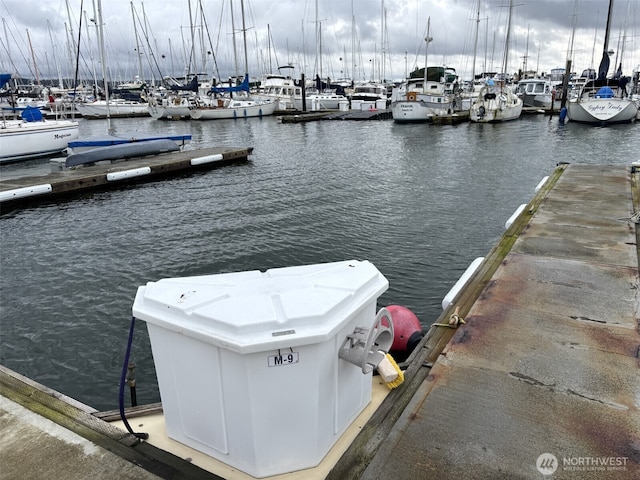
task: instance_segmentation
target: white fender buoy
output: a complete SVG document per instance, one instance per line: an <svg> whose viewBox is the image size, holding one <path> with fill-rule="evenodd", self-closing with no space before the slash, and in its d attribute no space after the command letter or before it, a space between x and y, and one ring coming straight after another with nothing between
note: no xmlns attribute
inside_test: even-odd
<svg viewBox="0 0 640 480"><path fill-rule="evenodd" d="M505 230L508 230L510 227L515 221L519 215L523 212L527 205L528 204L523 204L518 207L518 208L505 223Z"/></svg>
<svg viewBox="0 0 640 480"><path fill-rule="evenodd" d="M215 155L210 155L191 159L190 163L193 167L194 166L210 163L222 160L224 158L222 154L213 154Z"/></svg>
<svg viewBox="0 0 640 480"><path fill-rule="evenodd" d="M52 188L51 184L41 184L32 186L19 188L0 192L0 202L10 200L22 198L44 194L52 192Z"/></svg>
<svg viewBox="0 0 640 480"><path fill-rule="evenodd" d="M114 181L143 176L151 173L151 167L142 167L140 168L122 171L107 173L106 177L108 181Z"/></svg>
<svg viewBox="0 0 640 480"><path fill-rule="evenodd" d="M543 186L547 181L549 178L549 176L545 176L539 183L535 188L535 193L537 193Z"/></svg>
<svg viewBox="0 0 640 480"><path fill-rule="evenodd" d="M484 257L478 257L470 264L462 275L446 295L442 301L442 309L445 310L449 307L455 298L466 284L484 260Z"/></svg>

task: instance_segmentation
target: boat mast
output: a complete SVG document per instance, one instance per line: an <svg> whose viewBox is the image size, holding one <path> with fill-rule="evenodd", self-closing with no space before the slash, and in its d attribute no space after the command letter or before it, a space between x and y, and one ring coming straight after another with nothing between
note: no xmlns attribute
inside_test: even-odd
<svg viewBox="0 0 640 480"><path fill-rule="evenodd" d="M70 59L73 64L74 57L77 50L77 46L73 31L73 25L70 12L69 1L67 0L66 3L67 16L69 24L68 28L69 30L69 38L71 39L72 55L70 55Z"/></svg>
<svg viewBox="0 0 640 480"><path fill-rule="evenodd" d="M505 48L503 63L503 67L504 83L506 83L508 66L509 46L510 42L511 26L512 14L513 4L513 0L510 0L509 5L508 23L506 35Z"/></svg>
<svg viewBox="0 0 640 480"><path fill-rule="evenodd" d="M28 29L26 29L26 32L28 40L30 50L34 67L36 82L37 85L40 85L39 75L34 53Z"/></svg>
<svg viewBox="0 0 640 480"><path fill-rule="evenodd" d="M232 38L234 57L235 76L238 77L238 63L237 54L235 30L235 25L233 9L233 0L230 0L230 9L232 29Z"/></svg>
<svg viewBox="0 0 640 480"><path fill-rule="evenodd" d="M569 46L567 51L567 55L565 68L565 72L563 78L562 86L561 109L565 108L567 102L568 90L569 79L571 74L571 70L573 53L574 45L575 33L577 22L577 12L578 0L575 0L574 9L573 21L572 34L570 38Z"/></svg>
<svg viewBox="0 0 640 480"><path fill-rule="evenodd" d="M134 6L133 2L130 2L132 14L132 18L134 30L134 34L136 42L136 51L138 59L139 74L139 78L142 83L144 80L142 61L139 42L136 24L136 18Z"/></svg>
<svg viewBox="0 0 640 480"><path fill-rule="evenodd" d="M64 87L60 65L56 54L57 50L57 44L53 40L50 21L47 19L47 27L51 44L53 51L53 57L56 68L56 71L58 76L59 88L64 90Z"/></svg>
<svg viewBox="0 0 640 480"><path fill-rule="evenodd" d="M191 49L189 55L188 65L187 72L187 77L192 68L197 76L197 68L195 58L195 31L194 20L192 10L191 0L189 0L188 3L189 19L190 25Z"/></svg>
<svg viewBox="0 0 640 480"><path fill-rule="evenodd" d="M353 0L351 2L352 24L351 29L352 27L351 44L351 48L352 68L351 75L352 83L355 87L356 75L356 59L355 54L356 50L355 43L356 36L355 23L355 15L354 11Z"/></svg>
<svg viewBox="0 0 640 480"><path fill-rule="evenodd" d="M315 59L316 72L322 79L322 62L321 58L322 50L320 44L321 40L320 35L321 35L320 30L318 14L318 0L315 0L315 32L316 54L316 61Z"/></svg>
<svg viewBox="0 0 640 480"><path fill-rule="evenodd" d="M430 17L428 17L427 34L425 38L426 45L425 54L424 80L423 85L423 92L426 93L426 86L428 78L427 70L428 60L428 51L429 43L434 39L429 35L430 33Z"/></svg>
<svg viewBox="0 0 640 480"><path fill-rule="evenodd" d="M474 44L474 52L472 66L471 89L473 91L473 83L475 79L475 71L477 51L478 35L479 31L480 15L480 0L478 0L477 9L476 26Z"/></svg>
<svg viewBox="0 0 640 480"><path fill-rule="evenodd" d="M85 25L87 44L88 49L91 62L91 67L93 75L93 86L96 96L95 100L98 100L98 94L99 88L98 81L95 64L95 59L92 47L91 37L89 27L89 22L87 19L87 13L88 12L84 11ZM74 63L76 66L76 77L77 77L77 72L79 61L79 54L75 53L74 59ZM97 23L95 11L95 3L94 6L94 16L91 20L97 27ZM77 88L77 78L74 77L74 88ZM79 26L79 34L81 30ZM76 43L74 40L74 46Z"/></svg>
<svg viewBox="0 0 640 480"><path fill-rule="evenodd" d="M526 75L528 64L528 53L529 43L530 27L530 23L528 26L526 43L525 50L525 54L523 58L523 73L526 79Z"/></svg>
<svg viewBox="0 0 640 480"><path fill-rule="evenodd" d="M384 68L385 59L384 36L384 24L385 26L384 19L385 11L384 0L381 0L381 32L380 30L381 37L381 63L379 71L380 75L379 80L381 84L384 80L385 75Z"/></svg>
<svg viewBox="0 0 640 480"><path fill-rule="evenodd" d="M97 0L97 14L98 32L100 51L102 72L105 95L106 107L107 127L109 135L113 133L110 120L109 97L109 91L106 70L104 36L103 21L101 0Z"/></svg>
<svg viewBox="0 0 640 480"><path fill-rule="evenodd" d="M247 41L246 34L245 17L244 4L244 0L241 0L241 8L242 22L243 42L244 46L245 68L244 72L247 82L249 81L248 62L248 56Z"/></svg>

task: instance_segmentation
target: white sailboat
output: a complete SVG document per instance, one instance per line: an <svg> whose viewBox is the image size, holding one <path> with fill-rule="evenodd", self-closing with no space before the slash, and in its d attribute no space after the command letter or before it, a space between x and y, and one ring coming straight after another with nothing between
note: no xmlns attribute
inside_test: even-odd
<svg viewBox="0 0 640 480"><path fill-rule="evenodd" d="M67 148L69 141L76 139L79 134L79 122L68 120L43 120L42 112L38 109L33 107L25 107L22 111L21 119L10 119L0 118L0 163L8 163L55 154ZM0 89L11 79L10 74L0 74Z"/></svg>
<svg viewBox="0 0 640 480"><path fill-rule="evenodd" d="M298 92L291 98L294 108L298 110L304 110L309 108L313 111L328 110L339 110L341 104L348 103L348 99L343 93L342 86L334 87L330 81L323 76L323 65L322 60L323 56L321 23L318 18L318 1L316 0L315 5L315 19L316 29L315 33L316 55L316 67L318 67L315 79L306 81L304 90Z"/></svg>
<svg viewBox="0 0 640 480"><path fill-rule="evenodd" d="M232 95L242 93L242 96L214 98L209 102L205 102L200 100L196 106L190 108L190 115L192 119L199 120L231 119L269 116L273 115L279 102L277 99L263 100L249 97L249 84L248 61L244 5L244 1L241 0L242 26L244 43L245 65L245 75L243 80L239 85L226 87L215 87L211 88L212 95L223 94L228 94Z"/></svg>
<svg viewBox="0 0 640 480"><path fill-rule="evenodd" d="M100 51L106 99L105 104L105 113L107 121L107 135L85 137L69 142L67 151L68 155L64 158L52 160L52 164L63 168L90 165L100 161L116 161L145 156L156 155L181 150L186 144L190 143L191 135L149 135L138 132L130 132L123 134L115 135L111 127L111 109L105 63L104 36L101 0L96 1L96 13Z"/></svg>
<svg viewBox="0 0 640 480"><path fill-rule="evenodd" d="M470 121L480 123L500 122L514 120L520 117L523 106L522 100L514 93L510 87L506 85L506 77L499 80L496 86L494 79L489 79L480 91L477 98L470 108ZM507 31L505 45L505 50L503 64L503 71L505 75L508 70L508 61L509 47L513 1L510 0Z"/></svg>
<svg viewBox="0 0 640 480"><path fill-rule="evenodd" d="M600 65L597 78L587 81L575 97L568 100L567 107L567 115L570 121L600 125L634 122L637 118L639 110L638 102L633 100L626 90L627 80L621 73L621 65L617 74L612 78L607 78L609 67L609 58L608 45L611 19L613 8L613 0L610 0L607 19L603 55Z"/></svg>

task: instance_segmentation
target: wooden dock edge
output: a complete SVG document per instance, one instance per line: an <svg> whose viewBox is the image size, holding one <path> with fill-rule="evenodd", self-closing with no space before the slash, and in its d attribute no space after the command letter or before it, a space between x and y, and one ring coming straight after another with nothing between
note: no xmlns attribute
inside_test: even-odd
<svg viewBox="0 0 640 480"><path fill-rule="evenodd" d="M443 326L431 326L424 337L406 361L400 365L404 370L405 381L402 385L390 392L386 398L326 478L326 480L358 479L372 460L395 424L423 382L427 377L433 364L454 335L457 329ZM526 206L522 212L490 251L465 286L436 320L434 324L448 324L450 318L457 307L459 317L465 317L481 294L521 233L529 223L531 218L566 169L569 164L563 163L557 166L553 173Z"/></svg>
<svg viewBox="0 0 640 480"><path fill-rule="evenodd" d="M196 466L172 454L159 449L112 425L94 415L95 410L0 365L0 395L76 434L130 462L135 464L160 477L185 480L224 480L219 477Z"/></svg>
<svg viewBox="0 0 640 480"><path fill-rule="evenodd" d="M630 182L631 186L632 202L634 213L640 212L640 161L635 164L631 166L630 173ZM640 259L640 228L635 228L636 236L636 252L639 259ZM640 333L640 321L638 324L638 330Z"/></svg>
<svg viewBox="0 0 640 480"><path fill-rule="evenodd" d="M181 152L163 154L156 157L145 157L99 165L77 167L41 176L24 177L0 181L0 207L17 207L29 204L93 190L116 188L123 185L153 181L172 176L182 175L248 160L253 151L253 147L235 148L217 148L202 150L188 150Z"/></svg>

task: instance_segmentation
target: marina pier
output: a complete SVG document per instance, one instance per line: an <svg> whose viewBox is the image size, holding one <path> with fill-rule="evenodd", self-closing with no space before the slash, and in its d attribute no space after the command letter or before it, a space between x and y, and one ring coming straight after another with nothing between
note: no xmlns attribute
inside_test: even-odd
<svg viewBox="0 0 640 480"><path fill-rule="evenodd" d="M344 479L486 478L625 479L640 475L640 384L638 376L640 346L638 285L637 213L640 209L638 167L560 164L515 219L402 366L406 378L403 384L388 393L341 454L319 474L312 469L277 477ZM91 477L118 471L118 478L250 478L237 471L230 475L208 470L190 456L182 457L153 446L153 436L142 441L102 420L100 413L3 368L0 372L0 426L6 434L2 444L2 458L28 457L46 470L50 479L86 478L84 459L91 457ZM33 463L13 461L11 478L33 478ZM47 427L33 420L33 416L46 419ZM132 424L144 423L143 417L132 417Z"/></svg>
<svg viewBox="0 0 640 480"><path fill-rule="evenodd" d="M142 157L126 161L102 162L78 168L64 168L64 157L59 167L52 159L52 173L46 175L28 176L0 181L0 207L15 206L53 197L60 197L100 189L116 188L125 183L145 181L179 175L199 170L212 168L235 162L246 161L254 148L238 148L213 147L199 150L188 150L149 157Z"/></svg>

